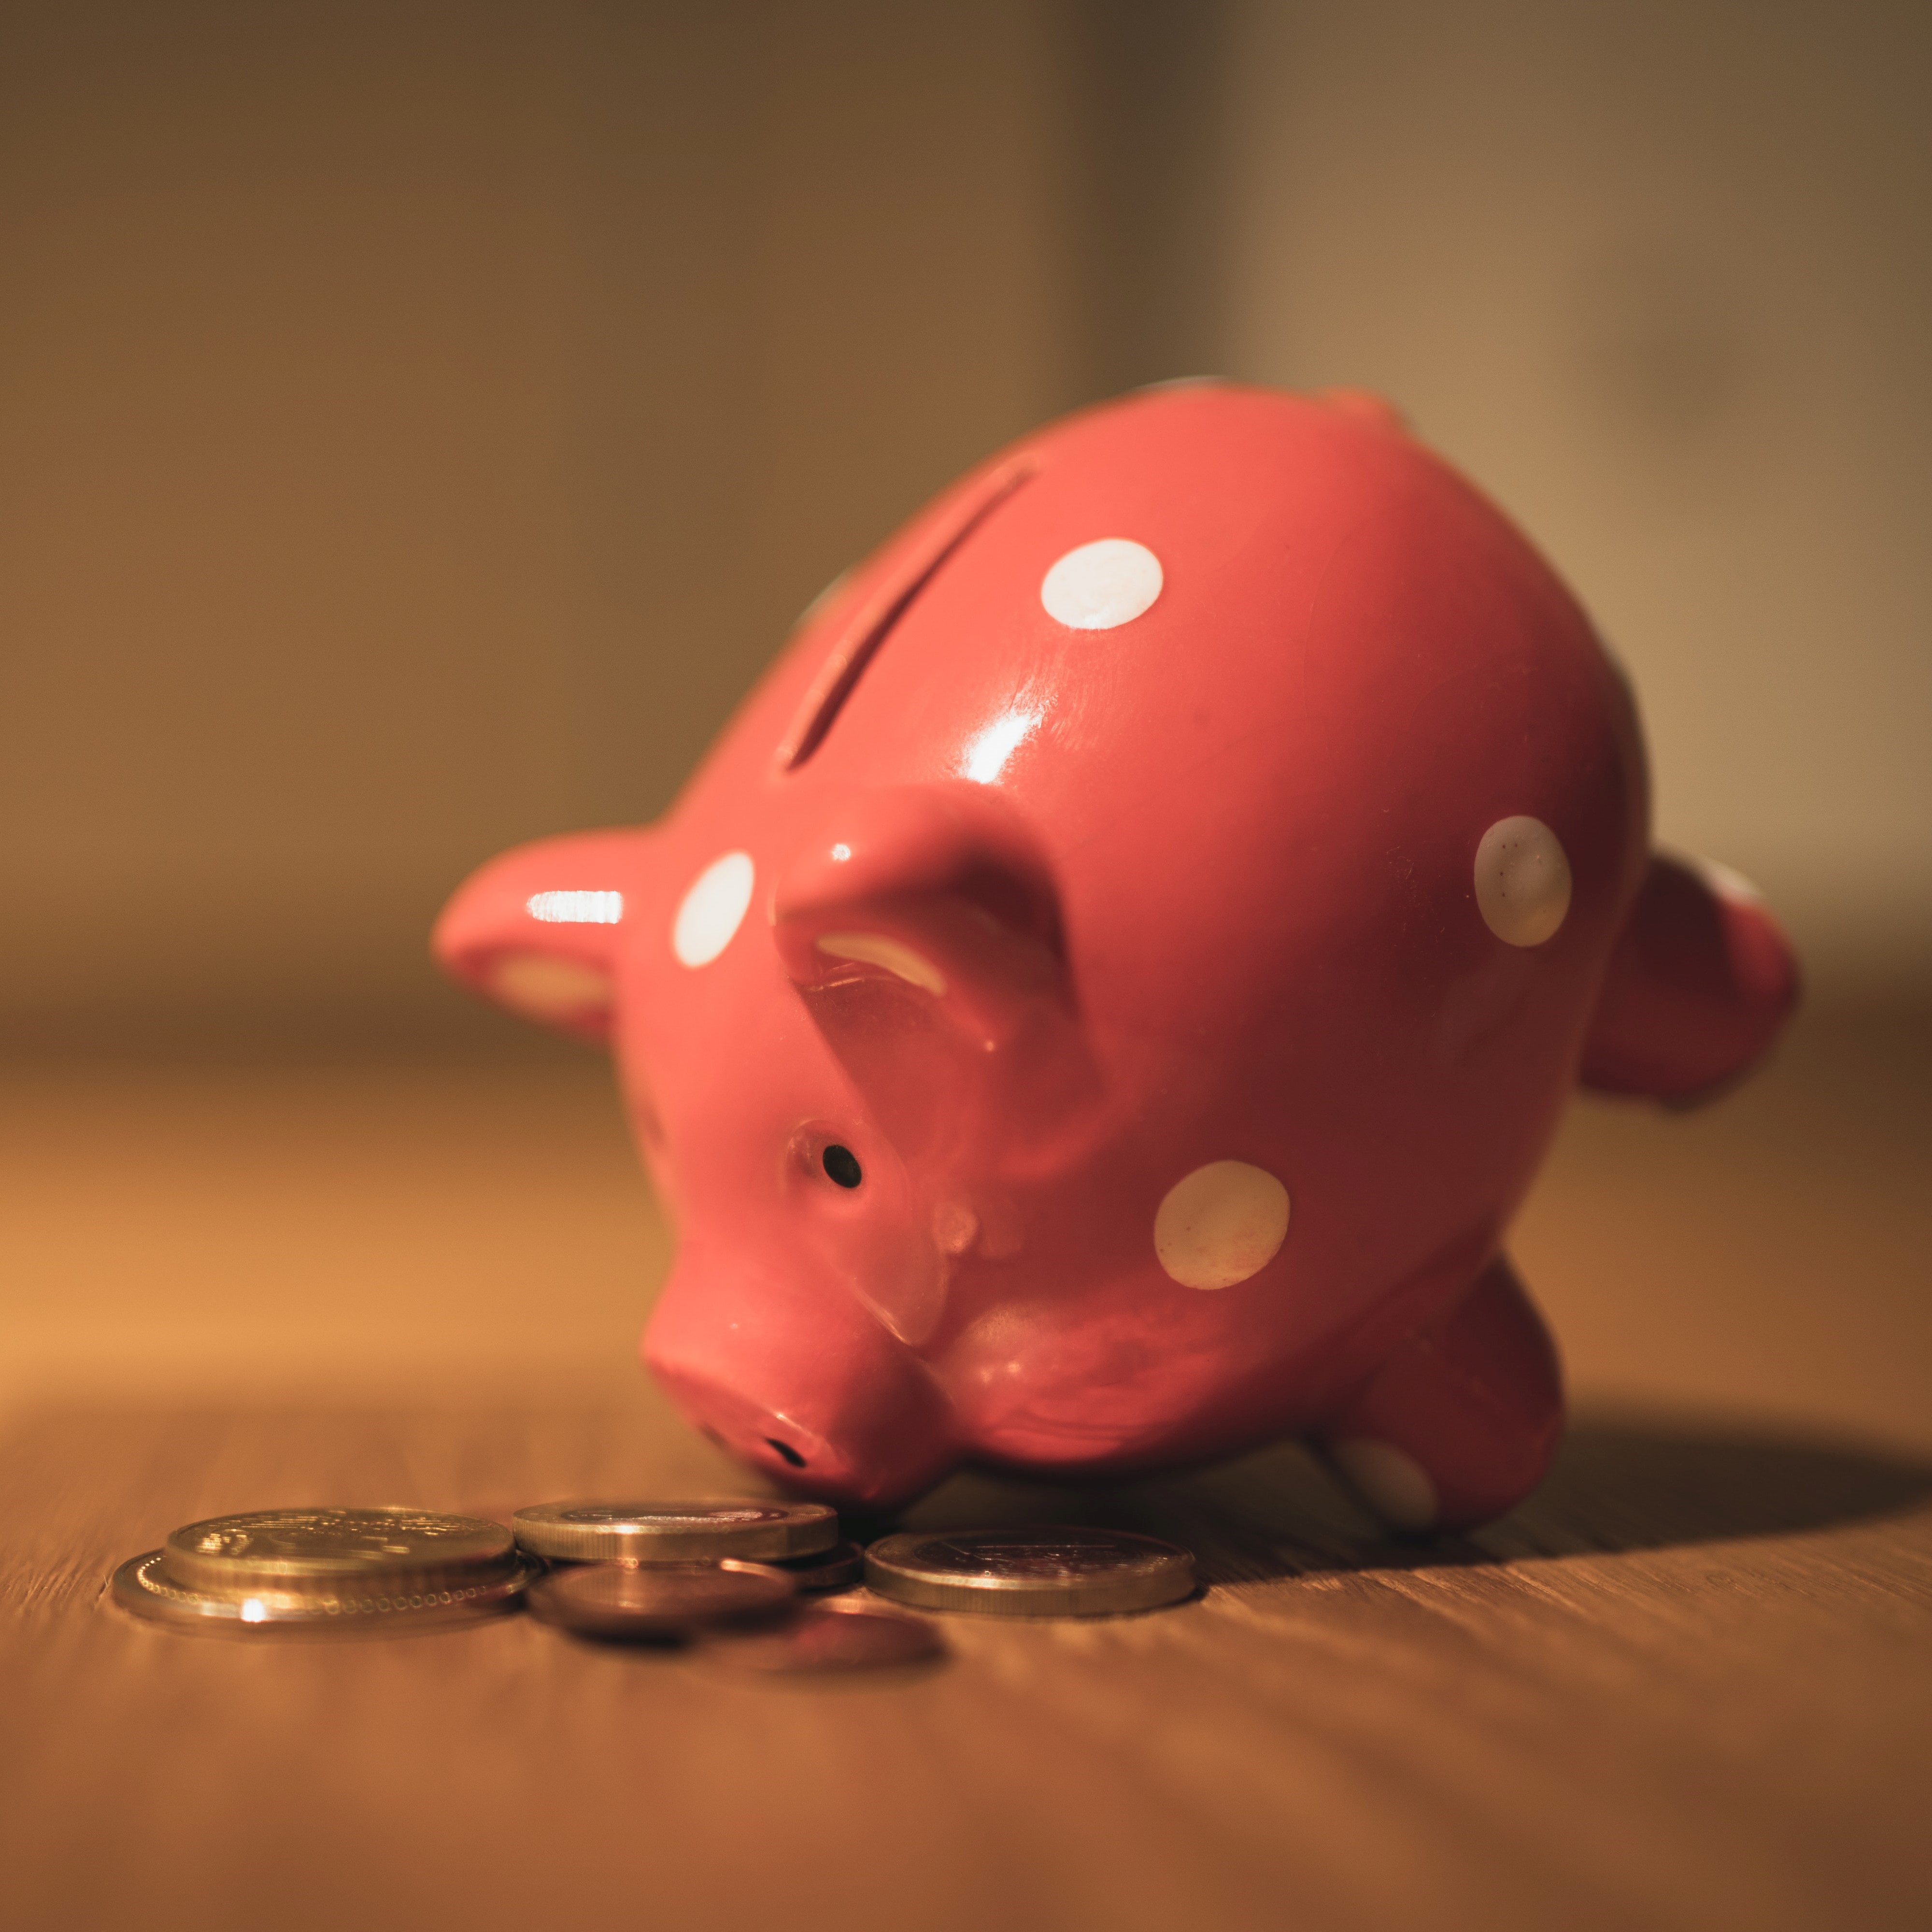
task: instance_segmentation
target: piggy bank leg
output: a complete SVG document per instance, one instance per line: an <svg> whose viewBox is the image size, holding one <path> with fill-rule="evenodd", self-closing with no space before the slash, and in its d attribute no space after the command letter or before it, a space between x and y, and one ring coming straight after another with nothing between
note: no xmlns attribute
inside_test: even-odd
<svg viewBox="0 0 1932 1932"><path fill-rule="evenodd" d="M1408 1336L1372 1377L1315 1432L1316 1446L1372 1511L1396 1529L1411 1532L1472 1527L1503 1513L1534 1489L1546 1472L1561 1437L1563 1416L1560 1372L1547 1331L1505 1259L1498 1256L1462 1298L1430 1324Z"/></svg>

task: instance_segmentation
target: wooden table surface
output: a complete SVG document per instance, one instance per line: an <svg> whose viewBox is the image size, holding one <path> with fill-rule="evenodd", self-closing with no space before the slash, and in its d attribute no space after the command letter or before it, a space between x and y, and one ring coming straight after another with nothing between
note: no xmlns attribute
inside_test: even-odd
<svg viewBox="0 0 1932 1932"><path fill-rule="evenodd" d="M284 1503L388 1501L496 1510L569 1492L712 1488L734 1479L631 1369L633 1336L668 1251L598 1070L563 1061L490 1069L14 1070L0 1094L0 1924L22 1927L508 1927L554 1921L790 1929L898 1922L917 1927L1908 1927L1932 1923L1932 1330L1928 1029L1816 1023L1759 1086L1696 1119L1580 1108L1512 1245L1565 1341L1580 1417L1553 1480L1510 1520L1470 1540L1403 1546L1379 1540L1292 1448L1194 1476L1078 1495L964 1477L918 1506L916 1522L1072 1518L1144 1528L1195 1547L1208 1587L1174 1610L1080 1624L945 1619L951 1659L913 1675L837 1684L734 1682L683 1657L589 1648L520 1618L454 1634L341 1644L196 1640L128 1621L101 1594L114 1563L198 1515Z"/></svg>

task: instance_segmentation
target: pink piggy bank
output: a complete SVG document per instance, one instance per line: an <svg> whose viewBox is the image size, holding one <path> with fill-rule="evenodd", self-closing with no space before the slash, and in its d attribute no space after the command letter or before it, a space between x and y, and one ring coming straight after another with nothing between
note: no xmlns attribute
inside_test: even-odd
<svg viewBox="0 0 1932 1932"><path fill-rule="evenodd" d="M1287 1435L1310 1440L1384 1520L1406 1530L1468 1525L1503 1511L1538 1483L1561 1434L1562 1396L1552 1345L1500 1247L1574 1085L1688 1101L1730 1082L1766 1050L1796 997L1796 968L1779 928L1741 881L1650 853L1644 759L1629 690L1574 601L1511 525L1370 400L1200 384L1147 392L1046 429L972 473L821 597L664 822L537 842L484 866L442 915L434 948L448 971L510 1009L614 1047L639 1140L682 1240L644 1356L690 1421L783 1486L853 1505L890 1507L968 1462L1058 1477L1123 1474L1221 1456Z"/></svg>

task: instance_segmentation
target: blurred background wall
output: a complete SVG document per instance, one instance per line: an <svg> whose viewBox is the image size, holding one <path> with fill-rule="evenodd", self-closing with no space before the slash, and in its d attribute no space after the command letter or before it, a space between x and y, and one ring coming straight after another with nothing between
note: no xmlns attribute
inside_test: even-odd
<svg viewBox="0 0 1932 1932"><path fill-rule="evenodd" d="M1270 4L1270 0L712 0L712 4L16 5L0 19L0 1044L16 1051L242 1050L300 1043L512 1047L525 1036L440 989L422 951L440 897L475 861L520 837L658 812L812 594L962 465L1052 413L1145 380L1197 372L1382 389L1552 552L1635 672L1653 740L1661 832L1753 873L1791 917L1827 1000L1909 996L1932 963L1932 372L1931 15L1906 5Z"/></svg>
<svg viewBox="0 0 1932 1932"><path fill-rule="evenodd" d="M1868 998L1924 987L1932 951L1932 9L1891 0L1642 0L1558 6L1528 0L1370 0L1332 7L1246 2L1239 11L1226 203L1232 211L1226 361L1242 372L1295 386L1348 380L1383 389L1525 524L1570 578L1635 675L1649 731L1660 834L1756 876L1797 930L1820 997Z"/></svg>

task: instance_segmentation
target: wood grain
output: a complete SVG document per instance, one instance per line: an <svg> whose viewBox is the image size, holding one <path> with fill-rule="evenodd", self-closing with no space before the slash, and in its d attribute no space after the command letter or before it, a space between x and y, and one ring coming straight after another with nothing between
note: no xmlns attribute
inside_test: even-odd
<svg viewBox="0 0 1932 1932"><path fill-rule="evenodd" d="M15 1083L4 1105L12 1335L27 1338L0 1452L0 1870L9 1927L520 1927L589 1914L622 1924L1066 1927L1918 1927L1932 1916L1932 1462L1924 1433L1923 1112L1911 1039L1868 1054L1852 1035L1797 1054L1723 1125L1594 1114L1572 1128L1517 1244L1554 1308L1587 1399L1556 1477L1512 1519L1470 1540L1404 1546L1381 1540L1292 1448L1185 1477L1078 1494L964 1477L919 1506L920 1522L1079 1517L1175 1536L1200 1552L1207 1588L1174 1610L1080 1624L946 1619L950 1661L908 1676L832 1686L722 1681L685 1657L592 1649L520 1618L453 1635L341 1644L198 1641L130 1622L101 1595L112 1564L198 1514L274 1502L392 1501L494 1510L569 1492L735 1481L624 1364L640 1282L664 1252L602 1092L574 1072L106 1075ZM138 1318L149 1372L108 1338L90 1390L86 1335ZM532 1300L552 1308L567 1339L532 1351ZM449 1372L432 1373L437 1327L468 1321ZM1854 1267L1830 1269L1834 1230L1853 1242ZM344 1273L340 1301L311 1306L332 1269Z"/></svg>

